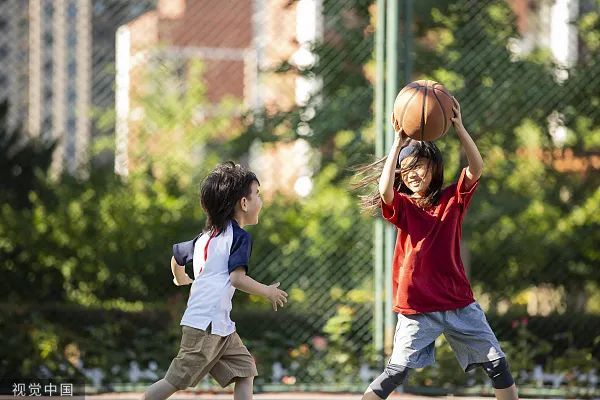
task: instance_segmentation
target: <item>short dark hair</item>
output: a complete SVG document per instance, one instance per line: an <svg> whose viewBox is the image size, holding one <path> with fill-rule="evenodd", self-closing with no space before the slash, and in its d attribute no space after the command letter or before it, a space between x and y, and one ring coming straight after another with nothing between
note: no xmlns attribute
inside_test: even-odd
<svg viewBox="0 0 600 400"><path fill-rule="evenodd" d="M235 205L244 197L250 196L252 183L256 182L261 185L255 174L244 167L231 161L227 161L216 166L203 181L201 188L200 198L202 207L207 216L205 227L205 231L214 231L219 234L224 231L230 219L232 219L235 211Z"/></svg>

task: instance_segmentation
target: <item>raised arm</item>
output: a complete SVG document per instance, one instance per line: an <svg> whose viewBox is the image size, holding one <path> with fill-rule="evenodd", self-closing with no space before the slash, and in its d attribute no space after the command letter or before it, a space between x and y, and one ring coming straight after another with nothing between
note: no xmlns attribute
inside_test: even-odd
<svg viewBox="0 0 600 400"><path fill-rule="evenodd" d="M483 160L479 151L475 143L463 125L460 105L454 97L454 105L453 109L455 114L452 121L462 146L464 148L468 162L468 166L466 172L467 181L466 182L468 188L481 177L483 166Z"/></svg>
<svg viewBox="0 0 600 400"><path fill-rule="evenodd" d="M382 199L387 205L392 204L394 197L393 190L393 186L395 178L395 173L397 162L397 160L403 144L407 138L402 129L395 131L395 138L387 158L385 162L379 182L379 192Z"/></svg>

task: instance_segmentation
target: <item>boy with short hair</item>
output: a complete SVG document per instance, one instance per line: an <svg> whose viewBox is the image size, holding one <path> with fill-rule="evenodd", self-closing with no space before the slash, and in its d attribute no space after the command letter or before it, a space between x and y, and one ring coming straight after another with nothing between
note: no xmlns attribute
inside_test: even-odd
<svg viewBox="0 0 600 400"><path fill-rule="evenodd" d="M171 260L171 267L176 285L192 284L187 306L182 319L182 338L179 353L172 362L164 378L150 386L142 397L147 400L166 399L178 390L197 385L206 374L210 374L223 388L235 381L234 400L252 399L254 377L258 372L253 358L235 331L235 323L230 320L232 298L236 288L248 293L263 296L271 302L275 311L287 301L287 293L278 289L279 283L268 286L254 280L247 275L252 244L251 235L244 230L244 226L257 224L262 205L262 201L259 195L259 182L255 174L232 162L227 162L217 166L204 180L201 190L201 204L207 216L206 225L203 232L192 240L173 245L173 256ZM190 279L183 266L192 261L195 279Z"/></svg>

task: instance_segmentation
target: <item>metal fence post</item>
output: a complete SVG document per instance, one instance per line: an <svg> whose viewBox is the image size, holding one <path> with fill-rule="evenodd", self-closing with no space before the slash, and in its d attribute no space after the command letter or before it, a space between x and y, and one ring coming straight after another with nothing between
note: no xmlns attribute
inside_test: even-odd
<svg viewBox="0 0 600 400"><path fill-rule="evenodd" d="M397 93L398 85L398 31L399 9L397 1L388 1L386 9L387 13L386 18L386 65L385 98L386 102L385 107L385 114L387 119L392 113L394 100ZM394 330L394 314L392 310L393 301L391 288L392 280L392 261L394 241L394 230L392 226L388 224L385 226L384 243L384 249L385 271L384 278L386 287L385 304L385 336L384 345L385 355L388 357L391 353ZM387 123L385 133L385 151L390 148L392 142L394 137L394 133L392 125Z"/></svg>
<svg viewBox="0 0 600 400"><path fill-rule="evenodd" d="M376 44L375 54L376 58L375 108L375 125L376 133L375 150L376 158L379 159L384 156L385 148L385 129L384 125L385 115L385 7L386 0L377 0L377 11ZM384 290L385 286L384 273L384 225L381 218L376 218L374 225L374 317L373 321L374 327L374 348L378 363L383 364L384 334L383 330L384 302Z"/></svg>

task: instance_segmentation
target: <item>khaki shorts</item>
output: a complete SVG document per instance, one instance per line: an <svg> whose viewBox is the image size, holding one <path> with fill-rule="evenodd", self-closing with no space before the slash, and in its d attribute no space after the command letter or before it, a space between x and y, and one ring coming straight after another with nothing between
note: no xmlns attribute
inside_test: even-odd
<svg viewBox="0 0 600 400"><path fill-rule="evenodd" d="M202 330L182 325L182 338L179 352L166 373L165 380L180 390L195 386L209 373L223 388L229 385L237 377L252 377L257 376L257 369L253 358L236 332L224 337L212 334Z"/></svg>

